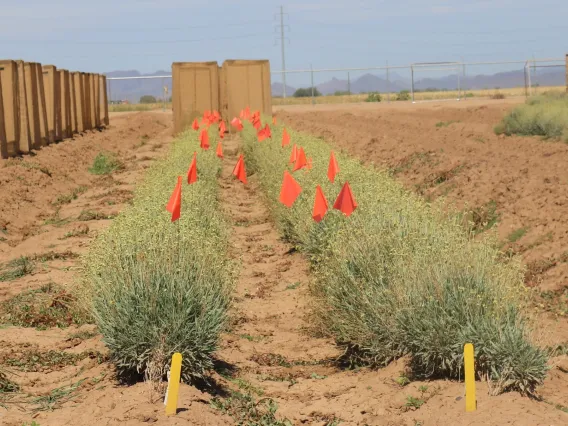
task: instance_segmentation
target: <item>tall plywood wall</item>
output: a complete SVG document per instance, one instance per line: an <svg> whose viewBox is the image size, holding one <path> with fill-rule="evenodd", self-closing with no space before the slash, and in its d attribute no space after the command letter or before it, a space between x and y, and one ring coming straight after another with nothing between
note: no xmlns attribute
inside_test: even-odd
<svg viewBox="0 0 568 426"><path fill-rule="evenodd" d="M248 106L254 111L258 110L262 113L268 115L272 113L271 81L270 76L270 68L269 61L265 60L228 60L223 63L222 70L221 92L224 94L223 103L223 115L226 117L233 117L238 116L240 111Z"/></svg>
<svg viewBox="0 0 568 426"><path fill-rule="evenodd" d="M172 63L173 93L174 133L178 133L190 126L192 121L206 111L218 110L226 121L238 115L240 111L248 106L253 110L259 110L265 114L271 114L272 110L271 100L270 65L268 60L226 60L220 68L216 62L184 63Z"/></svg>
<svg viewBox="0 0 568 426"><path fill-rule="evenodd" d="M33 150L67 138L71 138L76 133L109 125L109 118L106 91L106 77L98 74L71 73L67 70L58 70L55 66L17 60L0 60L0 158L6 158L27 153Z"/></svg>
<svg viewBox="0 0 568 426"><path fill-rule="evenodd" d="M205 111L219 110L219 87L218 66L216 62L203 62L199 63L172 63L172 76L173 80L172 93L172 98L174 118L174 133L178 133L190 125L194 118L200 115Z"/></svg>

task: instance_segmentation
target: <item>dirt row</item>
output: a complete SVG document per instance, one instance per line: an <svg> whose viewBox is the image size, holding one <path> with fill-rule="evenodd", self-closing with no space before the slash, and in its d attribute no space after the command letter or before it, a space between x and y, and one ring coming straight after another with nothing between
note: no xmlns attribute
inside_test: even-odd
<svg viewBox="0 0 568 426"><path fill-rule="evenodd" d="M279 238L259 189L256 176L249 176L249 184L243 185L231 175L241 145L238 139L225 140L225 158L220 183L223 209L232 224L231 255L239 266L239 277L235 291L232 326L222 338L215 369L208 384L182 385L178 415L166 419L162 400L147 383L119 384L95 326L83 322L65 307L69 289L80 275L78 258L98 231L111 223L111 218L127 205L148 164L166 152L172 134L171 115L159 113L113 115L110 129L40 150L36 156L22 159L30 165L0 163L0 180L11 185L0 193L0 215L6 222L0 249L1 265L25 255L32 264L22 269L22 275L0 282L0 324L19 319L21 326L0 326L0 368L8 368L23 391L8 399L0 393L0 424L19 426L35 420L40 426L96 424L235 425L238 418L257 424L275 425L287 418L291 424L338 425L435 425L444 424L489 425L494 424L559 425L565 423L567 414L557 407L568 407L568 364L559 357L541 392L545 402L530 400L513 393L491 398L486 383L478 383L478 412L464 416L463 383L448 381L415 382L408 379L404 358L380 370L344 370L336 361L339 353L332 340L317 335L310 327L309 270L305 259ZM107 176L96 176L88 171L100 151L116 152L122 167ZM39 315L22 315L37 305L36 296L46 300L43 321L53 320L49 325L29 323ZM293 114L284 114L286 121L295 121ZM39 169L48 168L51 177Z"/></svg>

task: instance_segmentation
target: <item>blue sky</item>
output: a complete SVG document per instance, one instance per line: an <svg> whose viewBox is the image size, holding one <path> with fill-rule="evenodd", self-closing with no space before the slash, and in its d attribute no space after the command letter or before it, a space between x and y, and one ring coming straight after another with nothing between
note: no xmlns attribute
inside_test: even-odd
<svg viewBox="0 0 568 426"><path fill-rule="evenodd" d="M160 69L169 70L173 61L188 61L269 58L273 69L281 69L280 47L275 35L275 16L283 4L290 29L287 33L286 54L288 69L338 67L366 67L383 65L387 60L394 65L431 61L471 61L520 60L532 57L563 57L568 51L568 2L563 0L398 0L359 1L355 0L258 1L248 0L211 2L186 0L102 0L85 2L80 0L0 0L0 57L35 61L73 70L96 72L136 69L144 73L153 72Z"/></svg>

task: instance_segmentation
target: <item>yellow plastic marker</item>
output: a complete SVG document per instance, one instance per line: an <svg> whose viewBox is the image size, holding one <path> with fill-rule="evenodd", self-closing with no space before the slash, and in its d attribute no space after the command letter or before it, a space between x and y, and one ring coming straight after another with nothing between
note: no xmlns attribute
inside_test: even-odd
<svg viewBox="0 0 568 426"><path fill-rule="evenodd" d="M169 376L169 380L167 392L166 397L166 408L165 413L167 416L176 414L181 375L182 355L179 353L175 353L172 357L172 362Z"/></svg>
<svg viewBox="0 0 568 426"><path fill-rule="evenodd" d="M474 357L474 348L471 343L467 343L464 347L464 361L466 394L465 398L466 402L466 412L472 412L476 410L476 397L475 380Z"/></svg>

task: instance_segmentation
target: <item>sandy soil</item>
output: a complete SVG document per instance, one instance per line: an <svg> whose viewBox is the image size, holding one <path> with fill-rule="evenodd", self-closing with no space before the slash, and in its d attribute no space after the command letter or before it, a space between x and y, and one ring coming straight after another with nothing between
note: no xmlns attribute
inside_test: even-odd
<svg viewBox="0 0 568 426"><path fill-rule="evenodd" d="M8 399L0 393L0 425L19 426L34 419L39 425L135 425L149 423L164 425L231 425L237 421L210 406L214 397L229 406L236 401L231 391L253 394L259 409L271 398L278 404L277 418L288 418L292 424L345 425L559 425L568 423L568 415L554 406L568 406L568 358L557 357L541 393L546 402L533 401L513 393L491 398L486 384L478 383L478 412L464 415L463 384L449 381L413 382L403 386L396 382L406 368L402 359L381 370L344 371L335 362L338 352L332 341L311 334L307 316L311 304L307 290L310 278L307 262L281 240L268 215L254 175L249 177L249 184L243 185L230 176L239 152L239 139L226 138L224 168L220 180L223 207L233 226L231 255L241 266L235 296L233 328L224 335L217 355L219 368L212 375L212 386L198 388L182 384L178 415L166 419L160 395L153 394L145 382L128 386L117 383L100 336L93 325L72 326L65 328L0 326L0 369L10 371L9 377L22 386L22 392ZM79 260L72 254L82 254L98 231L111 223L109 218L127 206L131 192L149 164L167 151L172 128L171 114L157 113L113 114L110 128L101 133L92 133L44 149L23 160L36 166L0 163L0 217L3 221L0 245L0 265L24 255L35 259L32 273L0 283L0 304L51 283L62 288L53 298L55 304L79 276ZM384 113L399 125L399 137L390 127L379 132L365 128L381 124L370 121L374 113L363 108L350 112L349 121L354 121L353 133L341 133L354 144L368 130L376 138L406 138L403 118L397 119L398 112ZM101 150L115 151L125 167L108 177L95 177L87 171ZM312 123L312 113L280 112L287 122L319 134L336 128L332 121L324 127ZM415 118L406 127L411 128L420 119L428 135L431 120L448 120L444 114L439 118ZM408 396L426 401L419 409L406 406ZM77 220L86 210L101 213L95 219ZM345 113L329 111L317 114L330 114L346 123ZM382 158L390 151L380 143L375 155ZM74 361L54 359L54 353L77 357ZM489 140L489 131L479 122L479 134ZM411 174L406 171L399 176L413 185ZM433 132L444 132L463 124L457 123ZM473 114L456 111L464 122ZM497 146L503 141L483 142ZM481 182L493 182L487 175ZM354 154L361 154L354 145ZM563 149L557 144L548 146Z"/></svg>

